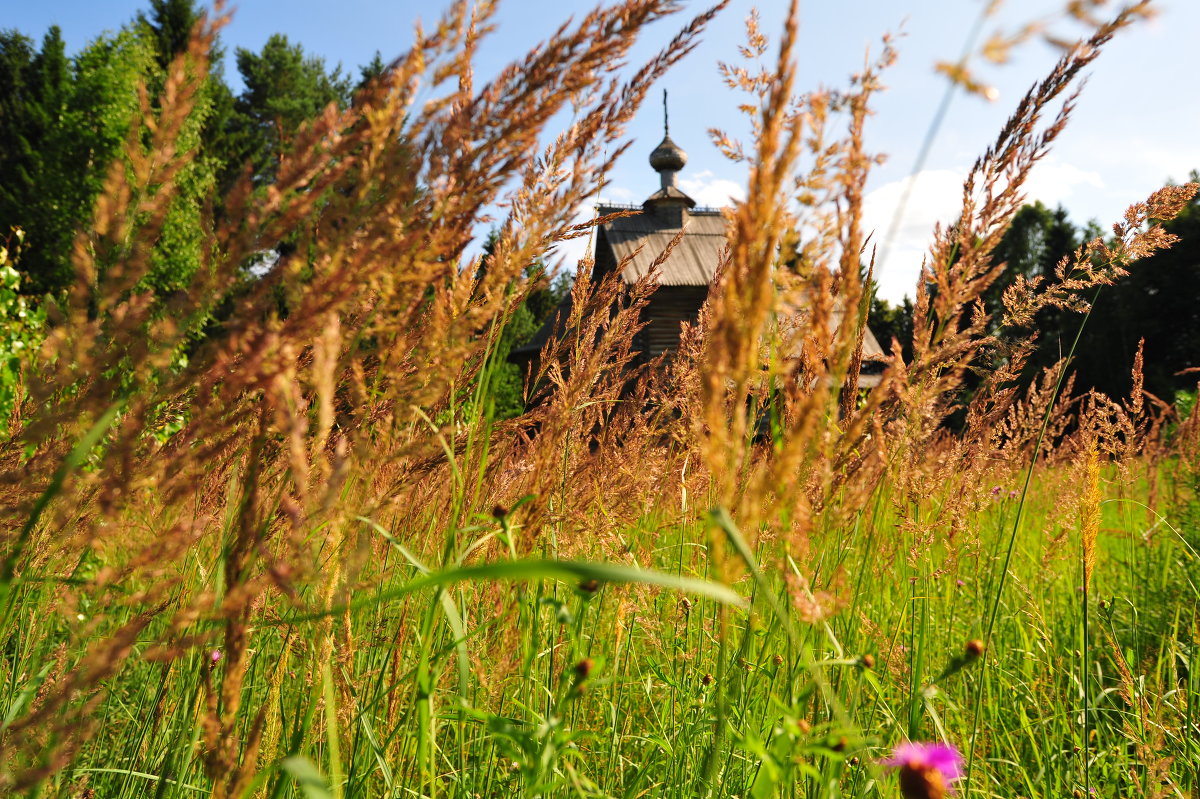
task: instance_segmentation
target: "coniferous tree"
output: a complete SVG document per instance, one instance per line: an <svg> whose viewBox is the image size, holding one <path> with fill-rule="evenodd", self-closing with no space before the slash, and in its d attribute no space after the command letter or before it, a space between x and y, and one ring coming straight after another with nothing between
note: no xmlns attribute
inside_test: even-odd
<svg viewBox="0 0 1200 799"><path fill-rule="evenodd" d="M203 210L214 193L216 177L225 158L219 147L232 105L231 93L221 77L222 50L215 46L209 57L208 72L189 121L182 131L180 146L196 152L195 158L180 174L177 181L177 194L165 219L161 236L152 259L151 285L161 293L182 289L203 260L201 250L206 225ZM187 52L190 36L202 17L193 0L150 0L150 12L137 15L137 26L154 49L155 68L145 77L153 98L159 95L177 57Z"/></svg>
<svg viewBox="0 0 1200 799"><path fill-rule="evenodd" d="M1163 223L1166 230L1180 238L1175 245L1133 265L1130 275L1113 286L1102 288L1081 338L1076 366L1080 383L1117 397L1127 395L1131 388L1130 370L1140 341L1144 341L1144 390L1170 403L1178 391L1194 390L1198 377L1193 370L1200 367L1200 203L1194 198L1175 219ZM1190 179L1194 181L1200 177L1195 171Z"/></svg>
<svg viewBox="0 0 1200 799"><path fill-rule="evenodd" d="M230 136L235 98L224 78L224 50L218 40L209 56L209 74L202 95L204 110L202 133L201 157L221 176L226 178L241 167L235 145ZM153 40L161 73L165 75L174 57L186 51L191 33L201 17L201 12L196 6L196 0L151 0L149 13L139 13L137 20Z"/></svg>
<svg viewBox="0 0 1200 799"><path fill-rule="evenodd" d="M31 106L34 100L31 83L35 51L32 40L15 30L0 31L0 237L6 236L10 226L18 223L20 205L26 197L30 173L30 146L28 141Z"/></svg>
<svg viewBox="0 0 1200 799"><path fill-rule="evenodd" d="M563 300L570 294L572 283L570 276L561 273L552 281L547 278L545 264L539 259L527 265L523 271L525 279L534 283L524 301L514 311L501 332L493 357L495 363L489 395L493 404L495 419L512 418L524 412L524 377L521 367L507 360L513 350L530 341L546 322L551 319ZM492 231L483 245L483 256L480 261L478 274L481 278L487 271L496 246L498 235L496 231Z"/></svg>
<svg viewBox="0 0 1200 799"><path fill-rule="evenodd" d="M122 157L131 126L140 122L139 85L156 96L166 77L159 65L171 60L157 49L160 39L151 25L137 24L96 39L73 58L68 58L57 26L46 32L40 51L32 54L24 37L7 33L0 41L0 79L15 91L5 93L0 130L0 224L21 226L27 234L21 269L25 274L22 290L30 294L60 293L75 280L70 254L77 232L90 224L94 203L113 161ZM214 165L202 155L178 175L179 190L164 223L161 239L153 255L148 284L164 292L180 288L200 263L199 247L204 233L199 210L212 192ZM208 100L203 92L178 144L185 150L200 148L200 131L208 115Z"/></svg>
<svg viewBox="0 0 1200 799"><path fill-rule="evenodd" d="M1020 208L998 247L992 253L993 262L1005 264L1002 274L985 295L986 308L994 325L999 325L1004 318L1003 291L1019 277L1054 282L1058 264L1065 258L1070 258L1077 247L1082 244L1081 233L1070 220L1067 210L1061 206L1051 210L1039 201ZM1043 369L1052 365L1067 354L1073 341L1078 321L1077 315L1052 307L1042 309L1035 317L1035 326L1039 336L1038 348L1026 367L1026 377L1030 380ZM1028 331L1009 331L1008 335L1023 337Z"/></svg>
<svg viewBox="0 0 1200 799"><path fill-rule="evenodd" d="M98 155L106 154L105 133L113 115L101 112L94 120L87 120L88 112L100 109L109 97L83 97L76 87L79 70L67 59L60 29L55 25L45 34L40 50L21 65L24 36L5 36L5 82L11 81L15 91L6 97L2 135L4 153L0 157L0 224L24 228L29 243L21 265L27 276L22 290L38 293L59 290L70 282L69 252L73 236L99 185L79 179ZM92 68L97 64L93 58L85 63Z"/></svg>
<svg viewBox="0 0 1200 799"><path fill-rule="evenodd" d="M884 352L890 355L892 351L892 342L896 341L900 343L902 357L907 361L912 358L912 342L914 309L911 299L906 296L899 303L895 304L873 295L868 318L868 325Z"/></svg>
<svg viewBox="0 0 1200 799"><path fill-rule="evenodd" d="M380 76L385 72L387 65L383 60L380 51L376 50L373 57L370 62L360 67L360 79L356 85L355 90L363 88L374 79Z"/></svg>
<svg viewBox="0 0 1200 799"><path fill-rule="evenodd" d="M140 12L137 18L139 23L147 28L153 38L159 69L166 70L175 56L186 51L191 32L200 16L200 12L196 9L194 0L150 0L150 15Z"/></svg>
<svg viewBox="0 0 1200 799"><path fill-rule="evenodd" d="M1132 265L1128 276L1110 286L1104 286L1081 298L1093 306L1087 317L1057 308L1045 308L1034 318L1039 343L1027 366L1022 380L1031 382L1039 371L1069 354L1078 334L1079 340L1069 367L1075 377L1076 393L1094 389L1111 397L1127 397L1132 387L1131 371L1140 341L1144 341L1144 389L1169 402L1177 392L1195 386L1195 377L1185 371L1200 366L1200 205L1195 200L1164 227L1180 239L1173 247ZM1006 267L986 296L987 309L996 323L1003 317L1002 291L1018 277L1054 279L1056 265L1084 242L1103 234L1094 223L1076 228L1062 207L1052 211L1038 202L1021 208L992 258Z"/></svg>
<svg viewBox="0 0 1200 799"><path fill-rule="evenodd" d="M240 172L245 162L250 161L256 181L263 182L271 178L289 140L303 123L313 118L332 102L344 108L350 101L351 81L338 67L327 73L323 59L306 55L300 44L292 44L284 34L273 34L258 54L240 47L236 52L237 67L246 87L234 102L230 126L232 160L226 164L225 182Z"/></svg>

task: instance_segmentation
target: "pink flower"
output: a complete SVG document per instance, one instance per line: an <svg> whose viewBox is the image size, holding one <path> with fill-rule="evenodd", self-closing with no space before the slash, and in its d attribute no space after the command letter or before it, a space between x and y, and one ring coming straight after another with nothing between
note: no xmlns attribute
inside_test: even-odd
<svg viewBox="0 0 1200 799"><path fill-rule="evenodd" d="M219 650L215 649L210 652L210 659L214 664L220 660L222 656L222 654Z"/></svg>
<svg viewBox="0 0 1200 799"><path fill-rule="evenodd" d="M944 799L952 790L950 783L961 778L963 771L963 757L953 746L939 743L920 743L907 742L896 745L891 758L881 761L882 765L898 768L901 792L906 799Z"/></svg>

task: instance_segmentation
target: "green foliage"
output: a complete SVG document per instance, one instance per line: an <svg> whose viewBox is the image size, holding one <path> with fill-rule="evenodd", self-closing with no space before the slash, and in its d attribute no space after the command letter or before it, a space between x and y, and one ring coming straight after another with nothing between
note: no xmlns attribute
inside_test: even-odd
<svg viewBox="0 0 1200 799"><path fill-rule="evenodd" d="M1176 412L1180 419L1184 419L1190 416L1195 410L1198 396L1196 388L1189 391L1181 391L1176 393L1175 400L1175 406Z"/></svg>
<svg viewBox="0 0 1200 799"><path fill-rule="evenodd" d="M1081 243L1079 230L1070 222L1067 210L1061 206L1053 210L1038 201L1019 209L1000 244L992 253L993 262L1006 264L1003 275L988 291L986 297L986 308L997 323L1004 313L1001 298L1004 290L1018 277L1053 279L1058 262L1073 252Z"/></svg>
<svg viewBox="0 0 1200 799"><path fill-rule="evenodd" d="M499 361L492 386L492 394L495 404L495 416L499 419L516 417L526 410L524 399L524 376L522 368L508 359L513 350L529 342L544 325L551 321L560 303L570 292L572 281L570 275L560 275L551 283L544 276L541 265L532 265L526 269L526 278L541 281L541 285L533 290L527 299L516 311L503 331L497 349L496 357Z"/></svg>
<svg viewBox="0 0 1200 799"><path fill-rule="evenodd" d="M893 339L900 344L902 356L907 362L912 356L913 312L914 312L912 301L906 296L900 303L893 305L886 300L873 295L868 318L868 325L886 354L891 352Z"/></svg>
<svg viewBox="0 0 1200 799"><path fill-rule="evenodd" d="M493 406L494 418L503 419L516 417L525 411L524 394L524 375L521 367L508 361L513 350L529 342L542 327L552 319L559 305L570 293L572 281L569 275L561 274L552 282L547 278L544 264L539 260L524 267L524 278L535 285L527 297L514 312L502 330L492 358L489 396ZM484 245L484 255L479 267L481 274L487 270L489 258L494 251L497 235L493 230Z"/></svg>
<svg viewBox="0 0 1200 799"><path fill-rule="evenodd" d="M33 306L27 297L20 294L20 275L16 268L16 252L10 252L9 246L0 246L0 437L9 433L10 419L21 391L24 370L31 354L40 344L44 333L45 321L45 310ZM19 229L12 234L19 244L24 235Z"/></svg>
<svg viewBox="0 0 1200 799"><path fill-rule="evenodd" d="M1169 402L1176 393L1193 385L1186 371L1200 366L1200 202L1194 199L1180 215L1163 226L1180 239L1174 246L1135 263L1129 276L1082 299L1095 301L1072 360L1076 393L1094 389L1113 397L1127 396L1131 388L1131 371L1140 341L1145 340L1145 390ZM1052 210L1038 202L1021 208L993 255L993 262L1005 264L1003 271L984 296L985 309L990 315L994 330L1005 336L1023 338L1029 330L998 330L1005 313L1001 296L1018 278L1054 280L1057 265L1085 242L1103 233L1097 225L1076 226L1062 207ZM1033 323L1039 339L1022 377L1025 385L1067 353L1083 321L1080 315L1049 306L1039 311ZM912 316L911 302L897 308L878 298L872 305L870 324L883 347L893 334L904 343L908 358Z"/></svg>
<svg viewBox="0 0 1200 799"><path fill-rule="evenodd" d="M323 59L305 54L301 45L291 43L285 35L273 34L258 54L239 47L236 52L237 68L246 86L234 103L229 125L231 152L225 156L226 181L238 174L246 160L251 163L255 179L260 182L271 178L288 140L302 124L315 116L331 103L344 107L349 103L351 88L350 78L342 74L340 66L327 73Z"/></svg>
<svg viewBox="0 0 1200 799"><path fill-rule="evenodd" d="M1060 206L1052 211L1040 202L1022 207L1014 217L1000 244L992 253L993 263L1004 263L1004 269L1000 277L984 295L985 306L995 330L1001 323L1005 314L1002 298L1004 291L1019 279L1054 281L1057 266L1063 258L1069 258L1082 243L1085 233L1090 239L1094 233L1077 229L1070 221L1067 210ZM1024 383L1033 382L1044 369L1053 365L1070 349L1082 320L1078 315L1050 306L1039 311L1034 319L1039 338L1038 345L1024 372ZM1026 330L999 331L1003 338L1020 339L1028 335ZM1086 390L1087 379L1080 375L1079 389ZM1132 363L1131 358L1124 367L1126 376Z"/></svg>
<svg viewBox="0 0 1200 799"><path fill-rule="evenodd" d="M29 180L30 144L27 137L31 126L31 117L35 112L29 101L34 89L32 83L36 77L33 66L37 54L30 39L14 30L0 31L0 219L12 214L13 197L18 188Z"/></svg>
<svg viewBox="0 0 1200 799"><path fill-rule="evenodd" d="M187 36L199 16L193 0L152 0L150 10L117 34L101 36L73 58L67 58L59 29L51 28L38 51L27 37L10 30L0 35L0 225L21 225L31 241L24 260L26 294L59 293L73 282L70 252L77 231L89 225L93 205L112 162L121 156L132 125L140 116L139 85L154 99L163 87L172 60L186 49ZM272 175L285 140L329 103L347 104L351 82L337 69L328 74L321 59L306 56L301 47L276 34L258 54L239 49L236 59L247 89L236 99L221 78L220 51L215 52L209 78L177 144L198 154L179 176L177 191L154 251L148 284L162 295L183 288L203 259L205 208L219 187L227 188L248 160L261 180Z"/></svg>
<svg viewBox="0 0 1200 799"><path fill-rule="evenodd" d="M1194 198L1176 218L1163 224L1166 231L1180 238L1175 245L1136 264L1128 277L1101 292L1081 341L1078 368L1081 380L1112 396L1119 396L1131 389L1129 371L1141 339L1145 341L1145 390L1170 403L1177 391L1195 388L1195 375L1184 373L1200 366L1200 203Z"/></svg>
<svg viewBox="0 0 1200 799"><path fill-rule="evenodd" d="M1133 265L1130 276L1083 299L1096 302L1083 330L1072 366L1076 376L1075 391L1097 390L1109 396L1126 396L1131 388L1131 370L1140 341L1145 340L1145 390L1169 402L1177 391L1189 387L1189 378L1178 373L1200 365L1200 206L1194 198L1180 215L1163 226L1181 239L1173 246ZM988 295L988 309L996 321L1002 316L1001 293L1018 277L1053 279L1056 263L1102 231L1092 223L1080 229L1071 223L1064 208L1051 211L1039 203L1021 208L993 257L1007 267ZM1050 307L1038 313L1035 324L1041 339L1025 373L1028 379L1066 354L1082 322L1081 316Z"/></svg>
<svg viewBox="0 0 1200 799"><path fill-rule="evenodd" d="M84 185L79 179L90 158L103 151L103 119L97 119L97 131L78 131L80 115L75 106L74 71L66 58L60 30L55 26L45 35L40 52L34 52L28 39L11 31L0 40L4 54L0 64L5 73L1 79L6 86L3 115L0 119L0 226L22 226L34 246L24 257L24 266L29 275L28 289L36 293L58 290L69 282L71 272L68 263L69 246L85 205L89 206L96 187Z"/></svg>
<svg viewBox="0 0 1200 799"><path fill-rule="evenodd" d="M492 375L491 396L494 406L494 416L498 419L513 418L526 411L523 399L523 376L520 367L506 360L515 347L525 342L535 334L539 327L527 306L523 303L513 315L508 324L502 332L494 357L496 365Z"/></svg>
<svg viewBox="0 0 1200 799"><path fill-rule="evenodd" d="M186 51L191 32L199 17L199 13L195 7L194 0L150 0L150 16L140 12L137 18L139 23L147 28L153 38L157 62L160 70L166 70L175 56Z"/></svg>
<svg viewBox="0 0 1200 799"><path fill-rule="evenodd" d="M360 79L355 87L356 90L364 87L374 79L382 75L386 69L386 65L382 58L381 52L377 50L370 62L360 68Z"/></svg>
<svg viewBox="0 0 1200 799"><path fill-rule="evenodd" d="M166 79L161 64L168 56L157 49L158 33L144 24L98 38L72 59L66 59L59 29L52 28L34 55L23 36L8 34L1 40L3 81L15 89L6 102L6 112L0 122L0 224L19 225L27 231L30 245L23 258L26 294L61 293L75 278L70 256L76 232L90 223L94 201L103 186L110 164L121 157L132 127L141 114L139 86L156 95ZM199 265L204 228L201 209L215 184L214 163L202 157L186 167L178 179L178 192L165 219L161 238L153 254L149 284L161 293L180 289ZM180 136L179 146L198 149L211 102L203 94Z"/></svg>

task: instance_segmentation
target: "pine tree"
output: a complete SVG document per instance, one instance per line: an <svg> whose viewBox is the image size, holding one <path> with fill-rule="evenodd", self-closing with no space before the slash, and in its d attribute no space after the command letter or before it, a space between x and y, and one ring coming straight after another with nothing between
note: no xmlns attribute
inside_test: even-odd
<svg viewBox="0 0 1200 799"><path fill-rule="evenodd" d="M290 138L303 123L313 118L332 102L345 108L350 101L351 83L338 66L331 73L326 71L323 59L306 55L299 44L292 45L284 34L273 34L258 54L240 47L236 52L237 67L246 87L235 100L229 128L231 159L226 165L223 180L226 185L239 174L245 161L251 162L257 182L270 180Z"/></svg>
<svg viewBox="0 0 1200 799"><path fill-rule="evenodd" d="M202 133L202 156L210 161L214 169L221 171L221 165L236 157L227 137L234 106L234 96L224 79L224 51L218 40L209 55L209 75L200 99L206 111ZM160 74L165 76L174 58L186 51L191 33L201 16L194 0L151 0L150 14L139 13L137 21L153 40Z"/></svg>
<svg viewBox="0 0 1200 799"><path fill-rule="evenodd" d="M30 294L59 293L75 281L70 252L77 233L91 222L95 199L102 187L110 165L123 154L131 126L140 120L139 85L146 86L154 97L166 78L159 65L170 60L156 48L161 40L151 26L140 23L94 41L72 59L68 59L59 28L49 29L38 52L33 53L28 40L14 33L0 37L0 80L8 90L0 102L0 226L20 225L27 234L21 269L25 274L22 290ZM180 190L167 216L159 245L153 254L148 284L164 292L180 288L199 265L202 229L200 208L213 191L215 166L202 155L178 176ZM197 149L208 106L203 94L180 139L181 147Z"/></svg>
<svg viewBox="0 0 1200 799"><path fill-rule="evenodd" d="M364 87L376 78L380 76L385 72L387 65L383 60L380 51L376 50L372 59L369 63L360 67L360 79L355 88L356 91Z"/></svg>
<svg viewBox="0 0 1200 799"><path fill-rule="evenodd" d="M32 40L14 30L0 31L0 238L6 236L11 225L17 224L21 206L27 194L28 178L31 172L28 162L29 152L28 136L32 100L30 82L35 53Z"/></svg>
<svg viewBox="0 0 1200 799"><path fill-rule="evenodd" d="M45 34L40 51L33 53L26 38L14 33L4 38L4 81L10 84L13 92L6 91L0 126L3 152L0 156L0 220L3 227L18 226L25 229L29 243L22 265L28 276L21 289L37 293L56 290L66 285L70 277L67 255L75 226L78 191L67 176L79 165L83 141L64 136L64 128L70 125L73 75L59 27L54 26Z"/></svg>
<svg viewBox="0 0 1200 799"><path fill-rule="evenodd" d="M150 0L150 16L139 12L138 22L147 28L153 38L159 68L165 71L175 56L186 51L191 32L200 15L195 6L194 0Z"/></svg>
<svg viewBox="0 0 1200 799"><path fill-rule="evenodd" d="M1198 376L1192 370L1200 367L1200 201L1194 199L1176 218L1164 223L1164 229L1180 238L1173 246L1131 266L1130 275L1113 286L1102 288L1084 329L1076 361L1081 388L1093 387L1114 397L1127 396L1132 386L1130 371L1140 342L1144 340L1144 390L1170 403L1178 391L1194 390ZM1191 180L1200 178L1194 171Z"/></svg>

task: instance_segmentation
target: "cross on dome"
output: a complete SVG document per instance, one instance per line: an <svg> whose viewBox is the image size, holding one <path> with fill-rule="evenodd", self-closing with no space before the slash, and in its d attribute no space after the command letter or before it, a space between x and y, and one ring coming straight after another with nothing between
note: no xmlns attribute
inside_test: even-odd
<svg viewBox="0 0 1200 799"><path fill-rule="evenodd" d="M667 93L665 88L663 94L664 118L664 139L652 152L649 158L650 164L660 175L661 189L666 190L676 187L676 175L685 165L687 161L686 153L669 137L669 121L667 109Z"/></svg>

